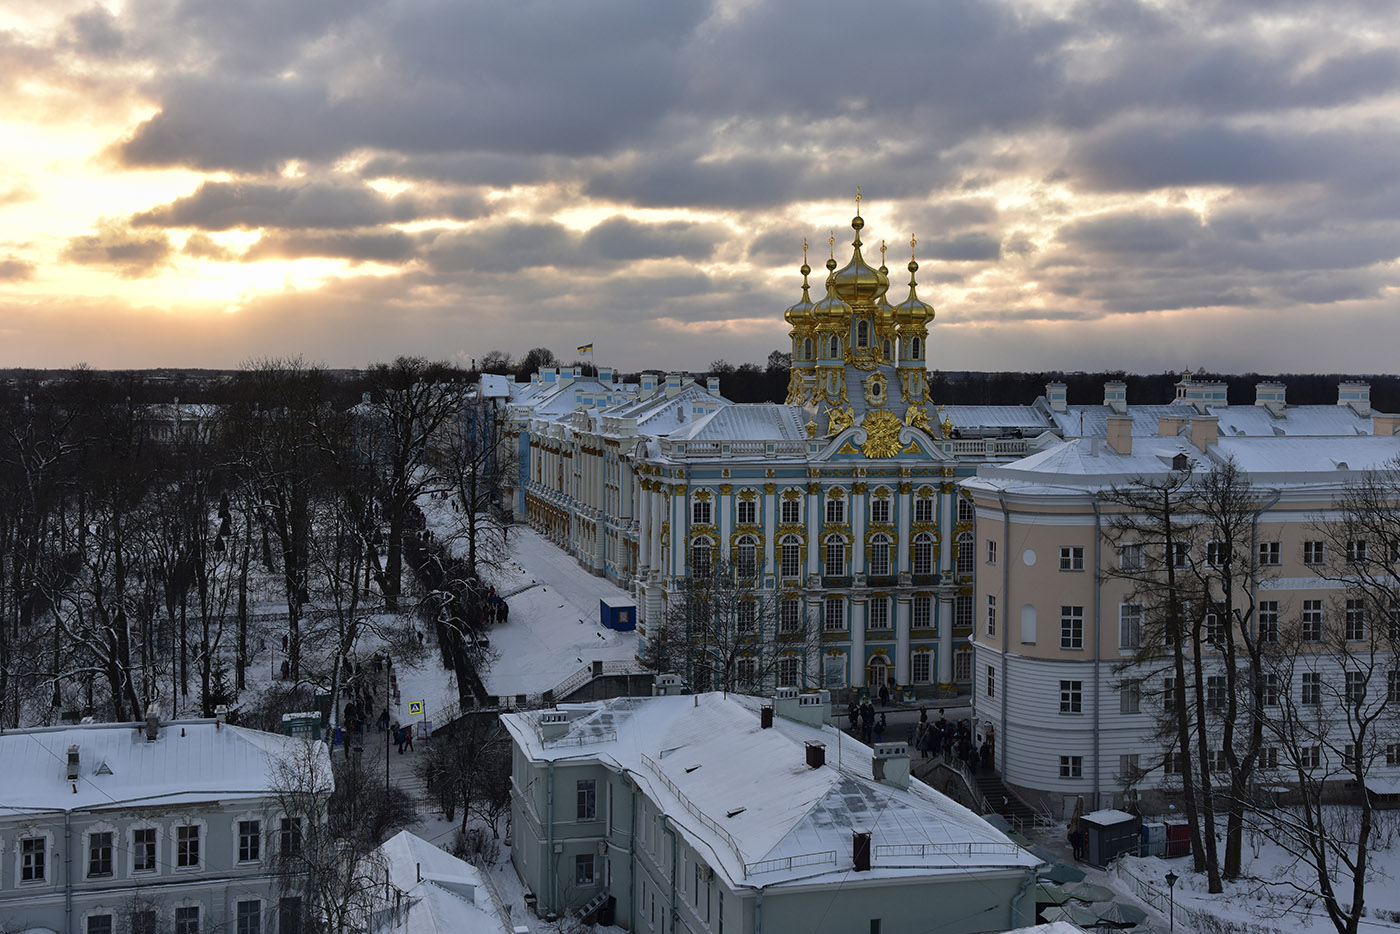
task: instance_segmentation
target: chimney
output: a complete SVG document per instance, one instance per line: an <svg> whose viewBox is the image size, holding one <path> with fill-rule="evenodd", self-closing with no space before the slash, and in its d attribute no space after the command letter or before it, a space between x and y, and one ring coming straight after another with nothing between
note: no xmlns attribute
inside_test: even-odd
<svg viewBox="0 0 1400 934"><path fill-rule="evenodd" d="M598 367L598 380L605 384L609 384L613 382L614 375L614 371L612 367Z"/></svg>
<svg viewBox="0 0 1400 934"><path fill-rule="evenodd" d="M575 379L583 378L584 374L582 366L574 366L572 369L572 377Z"/></svg>
<svg viewBox="0 0 1400 934"><path fill-rule="evenodd" d="M558 375L557 367L539 370L539 375L542 382L547 385L556 383Z"/></svg>
<svg viewBox="0 0 1400 934"><path fill-rule="evenodd" d="M814 769L822 767L825 763L825 744L821 742L808 739L805 743L805 751L806 763L810 769Z"/></svg>
<svg viewBox="0 0 1400 934"><path fill-rule="evenodd" d="M1053 412L1062 413L1067 412L1067 387L1065 383L1059 382L1051 382L1046 384L1046 398Z"/></svg>
<svg viewBox="0 0 1400 934"><path fill-rule="evenodd" d="M1357 415L1368 416L1372 414L1370 403L1370 388L1369 383L1348 381L1339 383L1338 392L1338 405L1349 406Z"/></svg>
<svg viewBox="0 0 1400 934"><path fill-rule="evenodd" d="M530 383L537 385L540 383L540 375L538 371L530 374Z"/></svg>
<svg viewBox="0 0 1400 934"><path fill-rule="evenodd" d="M226 704L221 704L216 706L214 712L216 720L216 730L220 728L221 724L228 720L229 709Z"/></svg>
<svg viewBox="0 0 1400 934"><path fill-rule="evenodd" d="M1192 445L1204 452L1209 445L1216 444L1219 438L1218 416L1199 416L1191 419L1190 426L1190 440Z"/></svg>
<svg viewBox="0 0 1400 934"><path fill-rule="evenodd" d="M146 711L145 724L145 734L147 742L153 742L158 738L160 722L159 707L156 702L152 702L148 707Z"/></svg>
<svg viewBox="0 0 1400 934"><path fill-rule="evenodd" d="M903 789L908 788L910 780L910 760L907 743L878 743L873 747L872 768L872 777L877 781Z"/></svg>
<svg viewBox="0 0 1400 934"><path fill-rule="evenodd" d="M1158 437L1177 437L1188 423L1189 419L1184 415L1163 415L1158 418Z"/></svg>
<svg viewBox="0 0 1400 934"><path fill-rule="evenodd" d="M760 709L760 729L768 729L772 728L773 724L774 709L772 705L763 705Z"/></svg>
<svg viewBox="0 0 1400 934"><path fill-rule="evenodd" d="M716 376L708 376L705 383L707 391L716 396L721 396L720 385L720 377Z"/></svg>
<svg viewBox="0 0 1400 934"><path fill-rule="evenodd" d="M853 836L852 856L853 860L853 870L859 872L869 871L871 867L871 832L855 830Z"/></svg>
<svg viewBox="0 0 1400 934"><path fill-rule="evenodd" d="M1373 434L1377 436L1392 436L1400 432L1400 415L1374 415L1373 420Z"/></svg>
<svg viewBox="0 0 1400 934"><path fill-rule="evenodd" d="M1115 452L1121 455L1127 455L1132 453L1133 445L1133 419L1128 416L1115 415L1107 417L1107 444Z"/></svg>
<svg viewBox="0 0 1400 934"><path fill-rule="evenodd" d="M657 385L657 379L655 375L650 373L642 373L640 379L640 390L643 395L649 395L655 392Z"/></svg>
<svg viewBox="0 0 1400 934"><path fill-rule="evenodd" d="M684 683L678 674L660 674L654 677L653 686L653 696L672 696L684 693Z"/></svg>
<svg viewBox="0 0 1400 934"><path fill-rule="evenodd" d="M1270 381L1256 383L1256 393L1255 406L1264 407L1275 417L1281 415L1286 403L1286 386L1280 382Z"/></svg>
<svg viewBox="0 0 1400 934"><path fill-rule="evenodd" d="M809 694L799 694L798 689L791 687L777 688L774 700L774 707L777 716L819 728L827 724L830 717L830 695L827 690Z"/></svg>
<svg viewBox="0 0 1400 934"><path fill-rule="evenodd" d="M681 373L677 372L669 372L666 377L666 388L668 396L682 389Z"/></svg>
<svg viewBox="0 0 1400 934"><path fill-rule="evenodd" d="M67 748L67 766L66 777L68 781L73 781L79 778L80 772L80 766L79 745L73 744Z"/></svg>
<svg viewBox="0 0 1400 934"><path fill-rule="evenodd" d="M544 743L561 737L569 731L569 722L567 714L561 711L546 711L541 714L538 722L540 737Z"/></svg>
<svg viewBox="0 0 1400 934"><path fill-rule="evenodd" d="M1104 400L1103 404L1117 414L1125 414L1127 409L1126 392L1126 383L1122 381L1109 381L1104 384Z"/></svg>

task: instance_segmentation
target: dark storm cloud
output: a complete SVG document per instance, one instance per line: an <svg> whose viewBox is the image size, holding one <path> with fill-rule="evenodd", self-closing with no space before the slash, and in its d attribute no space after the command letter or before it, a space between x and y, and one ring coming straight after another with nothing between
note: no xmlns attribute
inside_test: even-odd
<svg viewBox="0 0 1400 934"><path fill-rule="evenodd" d="M195 227L206 230L273 228L352 228L438 217L469 219L482 213L482 201L475 195L454 197L448 204L437 204L409 195L390 197L368 187L326 183L261 183L204 182L194 194L132 217L135 226Z"/></svg>
<svg viewBox="0 0 1400 934"><path fill-rule="evenodd" d="M121 52L125 45L125 38L115 16L108 9L98 6L94 6L69 18L71 41L78 52L98 58L109 58Z"/></svg>
<svg viewBox="0 0 1400 934"><path fill-rule="evenodd" d="M564 269L590 268L596 272L608 272L624 264L647 259L675 259L694 262L710 258L724 231L716 225L683 222L643 223L614 216L581 233L554 222L527 222L515 220L478 225L475 229L443 232L424 253L434 270L449 272L469 270L507 272L534 267L554 267Z"/></svg>
<svg viewBox="0 0 1400 934"><path fill-rule="evenodd" d="M672 222L653 224L638 223L621 216L614 216L589 229L582 240L584 249L593 251L603 259L621 261L672 257L696 261L708 259L726 232L717 225L702 225L684 222Z"/></svg>
<svg viewBox="0 0 1400 934"><path fill-rule="evenodd" d="M720 160L702 160L696 157L675 157L658 161L647 158L630 159L615 169L601 173L590 180L584 189L590 196L613 200L623 200L643 206L769 207L787 202L793 197L802 166L797 159L763 154Z"/></svg>
<svg viewBox="0 0 1400 934"><path fill-rule="evenodd" d="M187 238L181 250L182 254L198 258L203 258L223 262L230 261L237 258L237 253L219 244L206 234L197 232Z"/></svg>
<svg viewBox="0 0 1400 934"><path fill-rule="evenodd" d="M1076 221L1061 228L1057 237L1067 245L1109 254L1159 254L1179 250L1191 243L1202 227L1200 216L1190 211L1132 211L1113 212Z"/></svg>
<svg viewBox="0 0 1400 934"><path fill-rule="evenodd" d="M948 261L987 261L999 259L1001 255L1001 243L996 237L983 233L972 233L951 238L931 238L927 240L920 239L918 245L918 255Z"/></svg>
<svg viewBox="0 0 1400 934"><path fill-rule="evenodd" d="M86 265L110 266L123 278L136 278L153 274L167 263L173 251L170 241L165 234L133 230L119 221L105 219L97 221L97 234L70 238L62 256L63 261Z"/></svg>
<svg viewBox="0 0 1400 934"><path fill-rule="evenodd" d="M265 234L239 257L244 263L267 259L296 259L310 257L342 258L355 263L368 261L390 264L401 264L413 258L417 244L417 238L396 230L348 231L278 231Z"/></svg>
<svg viewBox="0 0 1400 934"><path fill-rule="evenodd" d="M18 281L32 278L36 268L33 263L11 257L0 259L0 281Z"/></svg>

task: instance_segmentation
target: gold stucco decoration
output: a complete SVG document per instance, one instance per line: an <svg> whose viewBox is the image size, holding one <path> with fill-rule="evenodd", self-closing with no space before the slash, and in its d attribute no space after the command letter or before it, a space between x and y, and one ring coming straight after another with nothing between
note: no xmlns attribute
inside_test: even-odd
<svg viewBox="0 0 1400 934"><path fill-rule="evenodd" d="M862 453L869 458L888 458L896 456L900 452L899 432L902 426L900 419L891 412L880 410L868 414L861 424L868 436L862 448Z"/></svg>
<svg viewBox="0 0 1400 934"><path fill-rule="evenodd" d="M922 407L916 406L910 406L905 414L904 423L909 426L929 433L930 425L926 411Z"/></svg>
<svg viewBox="0 0 1400 934"><path fill-rule="evenodd" d="M842 408L831 408L828 413L829 422L827 434L831 436L837 435L854 425L854 413L849 406Z"/></svg>

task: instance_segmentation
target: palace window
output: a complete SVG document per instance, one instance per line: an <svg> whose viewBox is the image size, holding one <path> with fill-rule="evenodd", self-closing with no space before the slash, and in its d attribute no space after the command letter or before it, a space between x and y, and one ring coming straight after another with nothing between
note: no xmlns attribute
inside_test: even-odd
<svg viewBox="0 0 1400 934"><path fill-rule="evenodd" d="M923 576L933 575L933 537L927 533L922 533L914 538L912 574Z"/></svg>
<svg viewBox="0 0 1400 934"><path fill-rule="evenodd" d="M199 922L200 908L196 906L186 906L176 908L174 914L174 934L199 934Z"/></svg>
<svg viewBox="0 0 1400 934"><path fill-rule="evenodd" d="M973 623L973 599L971 595L960 595L954 598L954 619L953 624L955 628L964 630L972 628Z"/></svg>
<svg viewBox="0 0 1400 934"><path fill-rule="evenodd" d="M798 686L798 658L790 655L779 659L777 666L777 685L781 687L791 687Z"/></svg>
<svg viewBox="0 0 1400 934"><path fill-rule="evenodd" d="M922 354L921 340L918 336L911 338L911 358L916 360L920 358Z"/></svg>
<svg viewBox="0 0 1400 934"><path fill-rule="evenodd" d="M956 541L955 570L959 576L968 576L973 573L975 560L974 549L974 540L971 532L963 532L958 534Z"/></svg>
<svg viewBox="0 0 1400 934"><path fill-rule="evenodd" d="M801 620L801 601L796 599L787 599L780 602L779 607L779 633L788 634L799 632Z"/></svg>
<svg viewBox="0 0 1400 934"><path fill-rule="evenodd" d="M1172 542L1167 552L1167 563L1174 568L1184 568L1188 566L1189 551L1189 547L1188 543Z"/></svg>
<svg viewBox="0 0 1400 934"><path fill-rule="evenodd" d="M911 659L912 663L911 676L914 683L919 684L927 684L932 681L931 672L932 653L925 651L914 652Z"/></svg>
<svg viewBox="0 0 1400 934"><path fill-rule="evenodd" d="M874 524L888 524L891 520L891 500L884 496L879 496L871 501L871 522Z"/></svg>
<svg viewBox="0 0 1400 934"><path fill-rule="evenodd" d="M256 900L244 900L237 903L236 912L236 921L235 934L261 934L261 902Z"/></svg>
<svg viewBox="0 0 1400 934"><path fill-rule="evenodd" d="M839 688L845 685L846 681L845 662L845 656L840 653L826 655L823 659L823 685L828 688Z"/></svg>
<svg viewBox="0 0 1400 934"><path fill-rule="evenodd" d="M882 534L873 537L870 546L870 559L869 574L876 577L885 577L891 574L891 546L890 539Z"/></svg>
<svg viewBox="0 0 1400 934"><path fill-rule="evenodd" d="M828 493L826 501L826 521L829 523L841 523L845 521L845 503L839 494L839 491L832 491Z"/></svg>
<svg viewBox="0 0 1400 934"><path fill-rule="evenodd" d="M845 555L846 547L845 543L840 536L829 536L825 543L824 556L824 574L829 577L837 577L844 576L846 569Z"/></svg>
<svg viewBox="0 0 1400 934"><path fill-rule="evenodd" d="M736 556L736 571L741 578L751 578L755 576L756 570L757 540L751 536L743 536L737 541Z"/></svg>
<svg viewBox="0 0 1400 934"><path fill-rule="evenodd" d="M783 524L796 524L801 522L801 502L800 498L794 498L792 499L784 499L781 504L781 520Z"/></svg>
<svg viewBox="0 0 1400 934"><path fill-rule="evenodd" d="M967 647L954 652L954 679L961 683L970 683L972 676L972 651Z"/></svg>
<svg viewBox="0 0 1400 934"><path fill-rule="evenodd" d="M878 597L870 599L868 606L868 629L887 629L891 627L890 616L890 602L887 598Z"/></svg>
<svg viewBox="0 0 1400 934"><path fill-rule="evenodd" d="M919 522L930 522L934 521L934 501L930 496L922 495L914 501L914 521Z"/></svg>
<svg viewBox="0 0 1400 934"><path fill-rule="evenodd" d="M711 566L712 548L710 540L704 537L693 540L691 547L691 568L690 573L693 578L708 578L711 573Z"/></svg>
<svg viewBox="0 0 1400 934"><path fill-rule="evenodd" d="M802 572L801 549L800 539L795 536L786 536L780 544L781 560L781 574L783 578L795 578L800 577Z"/></svg>
<svg viewBox="0 0 1400 934"><path fill-rule="evenodd" d="M692 501L692 524L705 525L711 524L712 520L712 505L710 501L697 499Z"/></svg>
<svg viewBox="0 0 1400 934"><path fill-rule="evenodd" d="M932 599L928 596L914 596L912 603L912 628L931 628L933 624L932 613Z"/></svg>
<svg viewBox="0 0 1400 934"><path fill-rule="evenodd" d="M959 496L957 499L957 522L970 522L974 520L975 516L975 508L971 499L965 496Z"/></svg>
<svg viewBox="0 0 1400 934"><path fill-rule="evenodd" d="M989 664L986 668L986 696L990 698L995 698L996 668Z"/></svg>
<svg viewBox="0 0 1400 934"><path fill-rule="evenodd" d="M755 633L757 628L757 613L758 605L756 600L741 600L736 606L736 620L738 632L746 635Z"/></svg>
<svg viewBox="0 0 1400 934"><path fill-rule="evenodd" d="M1208 708L1214 710L1222 710L1226 707L1227 693L1226 677L1222 675L1211 675L1206 678L1206 703Z"/></svg>
<svg viewBox="0 0 1400 934"><path fill-rule="evenodd" d="M857 346L863 348L869 346L869 325L867 321L862 320L857 323L856 338Z"/></svg>
<svg viewBox="0 0 1400 934"><path fill-rule="evenodd" d="M839 597L828 597L823 602L823 630L828 631L843 631L846 627L844 608L844 599Z"/></svg>
<svg viewBox="0 0 1400 934"><path fill-rule="evenodd" d="M738 524L745 525L751 525L756 524L757 508L757 503L753 500L740 500L737 505L737 518Z"/></svg>

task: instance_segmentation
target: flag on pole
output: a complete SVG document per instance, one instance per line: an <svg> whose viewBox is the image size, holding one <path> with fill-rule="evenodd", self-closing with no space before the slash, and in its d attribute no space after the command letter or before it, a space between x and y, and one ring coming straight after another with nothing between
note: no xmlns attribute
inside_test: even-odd
<svg viewBox="0 0 1400 934"><path fill-rule="evenodd" d="M593 343L589 343L584 345L580 345L577 350L578 354L593 353Z"/></svg>

